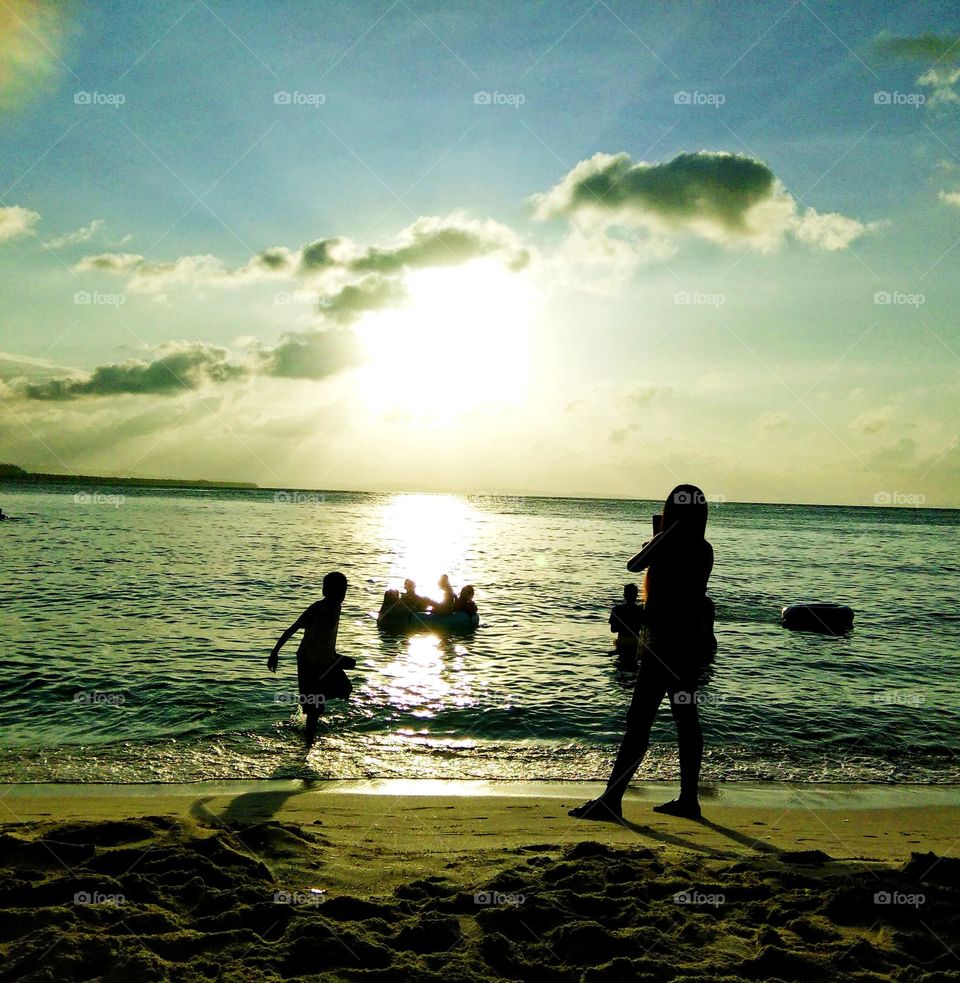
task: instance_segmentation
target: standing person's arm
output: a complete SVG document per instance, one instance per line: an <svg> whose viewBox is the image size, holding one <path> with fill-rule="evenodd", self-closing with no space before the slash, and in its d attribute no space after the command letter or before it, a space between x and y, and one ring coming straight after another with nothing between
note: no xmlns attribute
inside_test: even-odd
<svg viewBox="0 0 960 983"><path fill-rule="evenodd" d="M293 635L304 626L307 612L304 612L295 623L283 632L273 649L268 659L267 666L271 672L276 672L278 664L280 650Z"/></svg>
<svg viewBox="0 0 960 983"><path fill-rule="evenodd" d="M652 540L644 544L641 550L627 561L627 570L631 572L638 572L646 568L651 562L653 551L662 544L665 534L662 532L656 535Z"/></svg>

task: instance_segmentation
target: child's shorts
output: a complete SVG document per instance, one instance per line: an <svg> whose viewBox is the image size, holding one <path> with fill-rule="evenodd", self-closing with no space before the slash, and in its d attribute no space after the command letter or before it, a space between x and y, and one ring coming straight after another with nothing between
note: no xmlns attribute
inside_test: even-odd
<svg viewBox="0 0 960 983"><path fill-rule="evenodd" d="M298 681L301 707L305 713L312 712L322 712L326 702L331 699L348 697L352 691L352 686L339 661L322 670L302 665L298 660Z"/></svg>

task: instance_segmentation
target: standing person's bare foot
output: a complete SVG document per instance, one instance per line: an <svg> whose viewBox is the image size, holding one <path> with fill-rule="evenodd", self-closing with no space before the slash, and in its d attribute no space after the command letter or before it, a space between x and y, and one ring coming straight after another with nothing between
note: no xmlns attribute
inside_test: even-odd
<svg viewBox="0 0 960 983"><path fill-rule="evenodd" d="M652 808L654 812L695 820L701 819L701 810L698 801L694 799L692 800L676 799Z"/></svg>
<svg viewBox="0 0 960 983"><path fill-rule="evenodd" d="M615 806L607 802L601 797L585 803L568 811L568 815L578 818L597 821L614 822L622 822L622 810L619 803Z"/></svg>

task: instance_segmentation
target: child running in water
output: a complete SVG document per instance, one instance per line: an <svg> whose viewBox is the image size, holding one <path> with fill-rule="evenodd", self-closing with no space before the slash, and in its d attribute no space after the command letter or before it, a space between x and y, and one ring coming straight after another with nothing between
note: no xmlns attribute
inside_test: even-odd
<svg viewBox="0 0 960 983"><path fill-rule="evenodd" d="M334 698L347 698L353 688L343 669L355 667L355 660L337 655L336 644L341 608L348 586L346 577L341 572L331 572L324 577L322 587L323 599L309 606L295 623L281 635L266 664L271 672L276 672L280 649L298 630L303 629L304 634L297 652L297 668L300 704L306 717L306 745L308 749L314 744L320 716L327 700Z"/></svg>

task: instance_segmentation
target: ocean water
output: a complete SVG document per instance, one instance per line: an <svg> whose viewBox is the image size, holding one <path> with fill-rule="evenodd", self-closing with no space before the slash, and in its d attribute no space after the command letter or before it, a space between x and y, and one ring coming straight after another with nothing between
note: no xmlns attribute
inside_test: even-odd
<svg viewBox="0 0 960 983"><path fill-rule="evenodd" d="M0 505L18 520L0 524L0 626L4 672L0 710L0 780L128 782L286 777L595 780L607 777L634 681L614 665L607 617L628 579L624 562L649 536L652 502L492 497L50 487L39 491L0 483ZM717 555L710 592L717 605L718 658L701 706L706 742L703 781L960 783L960 609L960 511L723 504L712 506L708 533ZM264 665L275 640L320 593L321 576L330 569L343 569L352 584L343 609L338 648L357 659L352 699L332 703L310 756L302 750L302 717L296 705L295 638L283 652L276 677ZM456 585L474 583L483 626L470 637L383 636L372 619L385 589L412 575L427 594L444 571ZM787 632L777 622L782 604L813 599L847 602L857 612L855 630L841 639ZM675 779L676 755L670 709L663 708L638 779Z"/></svg>

